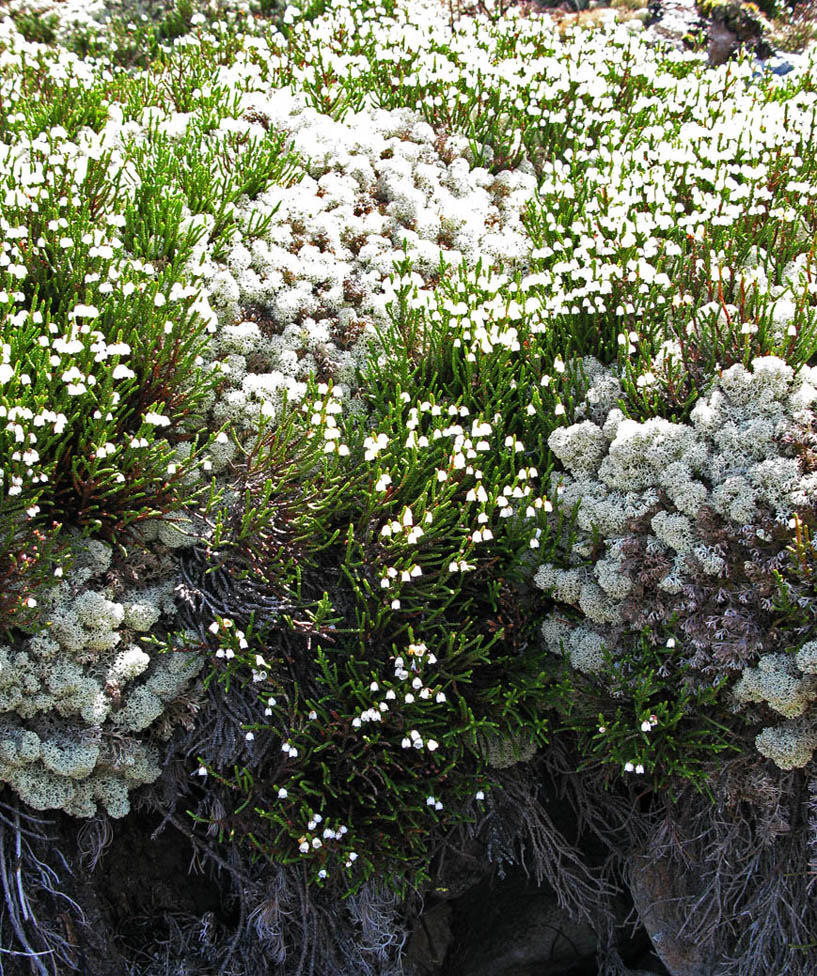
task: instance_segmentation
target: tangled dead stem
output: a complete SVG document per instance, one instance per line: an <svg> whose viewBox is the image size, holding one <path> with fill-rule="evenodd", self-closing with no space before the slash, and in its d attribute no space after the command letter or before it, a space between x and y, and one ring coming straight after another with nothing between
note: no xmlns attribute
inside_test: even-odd
<svg viewBox="0 0 817 976"><path fill-rule="evenodd" d="M92 976L140 976L260 973L389 976L407 972L401 960L411 924L423 910L424 894L416 892L401 904L389 890L372 881L342 903L307 885L302 867L255 863L238 844L215 849L213 828L197 834L186 824L183 811L192 798L183 763L177 760L141 799L141 808L120 822L99 815L77 832L70 817L35 817L10 796L0 807L0 878L4 892L3 946L3 971L10 975L82 972ZM600 973L624 973L621 936L638 922L623 925L622 896L646 862L661 865L662 876L674 879L663 894L678 924L678 939L705 948L710 971L731 976L761 971L807 975L812 970L809 944L817 927L817 784L802 771L771 771L758 759L738 758L711 772L712 797L688 787L677 798L610 787L601 774L575 775L577 756L559 740L535 761L498 771L499 786L478 822L460 827L442 840L434 854L438 880L453 876L466 851L477 853L486 886L510 864L520 865L537 885L553 891L563 909L592 927L600 939ZM226 759L241 748L230 732L240 719L221 700L208 724L187 735L188 748L211 736Z"/></svg>

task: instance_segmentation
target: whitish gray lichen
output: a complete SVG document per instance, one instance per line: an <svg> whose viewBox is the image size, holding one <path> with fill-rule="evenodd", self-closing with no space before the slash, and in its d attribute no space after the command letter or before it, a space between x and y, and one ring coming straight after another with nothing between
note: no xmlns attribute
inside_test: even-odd
<svg viewBox="0 0 817 976"><path fill-rule="evenodd" d="M170 620L175 612L172 581L118 594L92 582L111 565L111 549L102 542L87 540L79 546L70 578L50 589L41 601L43 630L10 646L0 646L0 780L9 784L26 803L39 810L61 809L77 817L92 817L100 806L113 816L122 816L129 811L129 791L160 776L158 753L150 741L150 728L172 702L185 692L204 664L199 654L181 650L161 655L140 639L163 618Z"/></svg>
<svg viewBox="0 0 817 976"><path fill-rule="evenodd" d="M566 653L575 669L596 675L603 670L602 645L613 653L627 623L623 608L633 590L637 568L623 560L624 545L634 521L647 519L647 535L638 542L661 567L643 599L673 597L707 577L716 582L728 569L722 556L704 537L700 527L719 517L729 532L758 521L761 513L785 527L794 513L813 508L817 492L817 473L807 471L786 444L787 435L795 440L813 423L817 389L817 368L804 367L798 375L780 358L769 356L754 359L749 370L738 364L727 368L692 408L690 424L679 424L657 417L641 422L625 417L615 403L624 396L613 371L603 370L595 360L585 360L586 393L576 412L581 421L553 432L547 442L566 470L552 474L551 495L559 493L561 509L569 510L578 502L577 535L567 565L541 564L533 581L555 599L583 612L583 623L566 624L563 613L556 612L543 623L542 634L549 651ZM817 641L793 655L782 653L763 654L755 667L745 668L733 689L737 706L764 702L788 720L808 716L817 697ZM812 727L788 725L765 729L758 738L758 749L786 769L811 755Z"/></svg>

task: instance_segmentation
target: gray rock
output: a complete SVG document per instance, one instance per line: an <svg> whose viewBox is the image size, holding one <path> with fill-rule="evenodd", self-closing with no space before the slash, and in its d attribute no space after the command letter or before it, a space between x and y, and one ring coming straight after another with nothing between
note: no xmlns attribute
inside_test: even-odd
<svg viewBox="0 0 817 976"><path fill-rule="evenodd" d="M598 945L596 935L588 925L571 920L559 906L555 896L548 894L533 894L521 891L518 899L503 899L492 917L480 918L474 927L460 960L459 976L537 976L542 973L553 976L569 972L582 962L592 960ZM489 910L492 903L488 893L484 907Z"/></svg>
<svg viewBox="0 0 817 976"><path fill-rule="evenodd" d="M737 49L738 43L736 34L722 23L713 22L709 28L707 49L708 61L711 66L717 66L725 63Z"/></svg>
<svg viewBox="0 0 817 976"><path fill-rule="evenodd" d="M817 43L813 41L804 51L799 53L789 52L775 54L767 58L756 58L754 62L754 70L753 77L758 77L764 73L780 79L782 82L786 82L809 70Z"/></svg>
<svg viewBox="0 0 817 976"><path fill-rule="evenodd" d="M715 955L713 946L694 942L681 935L686 918L677 907L678 898L689 894L688 888L690 881L689 877L678 878L663 861L647 857L634 857L632 864L630 888L639 919L649 935L655 951L671 976L715 976Z"/></svg>
<svg viewBox="0 0 817 976"><path fill-rule="evenodd" d="M450 903L444 902L436 905L424 912L416 924L406 947L406 962L414 976L435 976L440 973L453 940L452 926L453 912Z"/></svg>

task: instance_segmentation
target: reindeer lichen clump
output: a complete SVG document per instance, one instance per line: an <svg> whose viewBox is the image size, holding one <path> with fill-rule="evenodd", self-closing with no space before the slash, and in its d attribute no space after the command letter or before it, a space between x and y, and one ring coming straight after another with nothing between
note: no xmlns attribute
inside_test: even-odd
<svg viewBox="0 0 817 976"><path fill-rule="evenodd" d="M790 720L778 730L769 726L757 735L758 750L785 768L808 763L815 745L814 717L809 708L817 696L806 640L814 633L813 613L809 613L810 573L793 556L792 541L815 520L815 472L803 460L813 437L817 371L807 366L798 373L777 357L759 357L748 370L738 363L723 371L691 411L691 424L673 423L657 416L641 422L626 418L621 409L554 431L548 442L567 470L551 478L562 505L578 504L579 538L565 565L542 564L535 577L536 584L581 613L574 627L552 614L542 632L550 650L567 653L574 668L600 678L615 674L616 662L632 650L633 635L642 635L653 648L665 644L659 669L665 674L682 670L691 687L730 687L736 707L763 702L767 711L748 710L748 719L781 715ZM793 600L804 620L792 621L785 608ZM814 556L810 543L806 547L808 560Z"/></svg>

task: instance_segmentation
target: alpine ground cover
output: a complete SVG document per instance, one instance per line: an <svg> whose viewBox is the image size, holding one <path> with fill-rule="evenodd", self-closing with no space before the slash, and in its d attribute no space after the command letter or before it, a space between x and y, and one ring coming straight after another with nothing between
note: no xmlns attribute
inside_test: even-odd
<svg viewBox="0 0 817 976"><path fill-rule="evenodd" d="M666 822L702 844L701 890L687 893L692 928L725 973L813 969L814 762L817 728L813 563L815 300L815 89L812 70L787 81L753 76L748 57L708 71L699 56L648 48L624 26L557 32L548 20L515 15L469 18L432 4L260 6L179 7L157 16L58 33L33 12L0 21L1 174L2 602L0 777L6 785L0 836L8 934L21 962L43 973L76 970L76 955L51 922L69 884L40 848L48 817L73 825L96 862L135 806L177 829L223 877L225 908L206 939L194 917L119 938L131 973L153 972L140 954L164 945L167 971L400 972L405 919L457 847L477 841L496 863L526 859L575 915L592 921L600 936L600 965L617 971L613 900L634 851L667 854ZM537 793L545 776L568 778L569 802L610 849L605 871L584 864L576 839L551 836ZM754 844L745 872L722 867ZM725 803L735 812L731 834L716 818ZM747 937L739 920L749 914L764 921Z"/></svg>

